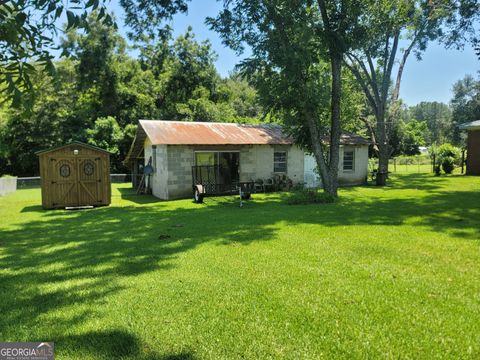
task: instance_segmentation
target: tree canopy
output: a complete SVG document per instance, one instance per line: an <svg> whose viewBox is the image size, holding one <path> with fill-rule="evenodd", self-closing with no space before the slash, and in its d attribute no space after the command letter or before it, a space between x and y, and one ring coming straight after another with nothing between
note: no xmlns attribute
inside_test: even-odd
<svg viewBox="0 0 480 360"><path fill-rule="evenodd" d="M237 75L222 79L216 71L214 64L216 55L211 49L210 44L197 42L191 29L176 39L170 37L155 45L155 49L165 49L157 52L145 49L146 54L138 59L131 58L126 52L126 43L114 28L104 25L95 14L86 19L90 29L87 33L72 29L66 34L61 46L72 55L68 58L55 62L56 75L52 76L40 67L32 74L31 81L33 88L37 93L37 100L29 111L4 106L2 110L4 114L0 123L0 155L3 160L0 164L0 173L30 176L38 173L38 162L34 152L75 140L94 144L112 152L112 172L127 172L122 162L129 148L139 119L176 119L181 120L255 122L263 115L263 109L259 104L255 90Z"/></svg>
<svg viewBox="0 0 480 360"><path fill-rule="evenodd" d="M397 1L378 1L366 2L365 9L367 34L360 45L352 51L347 52L346 65L354 75L361 86L366 96L368 104L375 119L375 124L366 124L371 130L371 135L375 142L379 161L379 172L384 174L388 173L388 161L393 152L390 136L398 118L398 104L401 82L406 63L411 54L420 59L430 41L438 40L448 47L455 46L460 47L474 35L474 25L480 14L478 0L399 0ZM392 74L396 62L399 62L392 91L391 89ZM385 184L385 176L377 178L377 184L381 185Z"/></svg>
<svg viewBox="0 0 480 360"><path fill-rule="evenodd" d="M13 0L0 2L0 90L4 95L4 100L13 100L13 105L18 107L23 104L31 107L34 96L34 88L31 78L39 67L53 75L55 70L51 51L57 48L55 40L58 34L58 23L64 16L67 21L66 29L71 29L75 28L89 30L86 20L89 13L96 10L98 19L104 24L110 26L114 25L113 19L106 11L104 0L91 0L87 1L73 0L68 1L60 0Z"/></svg>
<svg viewBox="0 0 480 360"><path fill-rule="evenodd" d="M340 133L342 124L341 111L345 101L342 97L343 84L342 63L343 54L356 44L363 32L360 22L362 5L362 1L346 1L339 5L332 1L284 1L278 0L260 1L223 1L224 9L214 18L206 20L213 29L220 33L225 44L238 52L242 52L246 45L251 49L252 55L238 66L258 90L264 106L271 112L278 113L283 122L301 144L315 155L325 191L336 196ZM354 106L347 108L354 109L359 107Z"/></svg>

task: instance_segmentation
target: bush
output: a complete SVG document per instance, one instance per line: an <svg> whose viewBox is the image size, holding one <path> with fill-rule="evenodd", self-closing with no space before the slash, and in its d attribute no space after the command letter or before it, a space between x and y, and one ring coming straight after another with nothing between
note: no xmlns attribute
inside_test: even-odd
<svg viewBox="0 0 480 360"><path fill-rule="evenodd" d="M460 165L461 157L461 151L453 145L447 143L439 146L433 149L432 151L436 158L436 165L439 169L441 167L446 174L451 174L453 171L456 165Z"/></svg>
<svg viewBox="0 0 480 360"><path fill-rule="evenodd" d="M336 199L332 196L324 192L320 192L316 189L301 189L290 192L286 200L287 204L292 205L310 204L317 203L333 203Z"/></svg>
<svg viewBox="0 0 480 360"><path fill-rule="evenodd" d="M441 164L443 171L447 174L451 174L453 171L455 167L455 160L453 157L449 156L443 158Z"/></svg>

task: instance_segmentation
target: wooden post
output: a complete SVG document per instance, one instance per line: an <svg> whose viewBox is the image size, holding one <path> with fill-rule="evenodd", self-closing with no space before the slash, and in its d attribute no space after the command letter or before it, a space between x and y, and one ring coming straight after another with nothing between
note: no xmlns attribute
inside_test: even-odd
<svg viewBox="0 0 480 360"><path fill-rule="evenodd" d="M396 174L396 158L392 159L394 160L394 171Z"/></svg>
<svg viewBox="0 0 480 360"><path fill-rule="evenodd" d="M463 149L462 152L461 168L461 174L464 174L464 170L465 158L465 149Z"/></svg>

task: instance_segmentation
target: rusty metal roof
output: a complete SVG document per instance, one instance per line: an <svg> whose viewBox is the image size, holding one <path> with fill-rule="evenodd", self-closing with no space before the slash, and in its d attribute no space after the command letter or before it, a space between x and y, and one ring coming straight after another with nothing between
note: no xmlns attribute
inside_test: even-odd
<svg viewBox="0 0 480 360"><path fill-rule="evenodd" d="M293 140L283 132L281 125L269 124L247 124L204 122L169 121L151 120L140 120L140 125L143 129L153 145L159 145L163 144L172 145L264 145L268 144L277 145L288 145L293 144ZM371 142L358 135L350 133L342 133L340 143L343 145L354 145L363 144L367 145Z"/></svg>
<svg viewBox="0 0 480 360"><path fill-rule="evenodd" d="M340 142L341 145L370 145L371 141L359 135L352 133L347 132L343 132L341 135Z"/></svg>
<svg viewBox="0 0 480 360"><path fill-rule="evenodd" d="M143 149L145 139L148 138L153 145L289 145L293 144L293 139L284 133L280 125L268 124L244 124L230 123L196 122L153 120L140 120L136 135L134 141L126 158L125 162L128 162L137 157ZM342 133L340 143L343 145L370 145L368 140L358 135L350 133ZM324 140L328 143L328 138Z"/></svg>
<svg viewBox="0 0 480 360"><path fill-rule="evenodd" d="M294 142L289 137L283 134L281 126L277 125L267 124L257 125L229 123L195 122L170 121L140 120L140 125L143 129L153 145L169 144L167 145L242 145L279 144L291 144Z"/></svg>

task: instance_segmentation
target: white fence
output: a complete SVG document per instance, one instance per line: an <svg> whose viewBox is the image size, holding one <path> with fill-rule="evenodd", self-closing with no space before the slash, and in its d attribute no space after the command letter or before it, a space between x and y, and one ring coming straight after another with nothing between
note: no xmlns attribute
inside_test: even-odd
<svg viewBox="0 0 480 360"><path fill-rule="evenodd" d="M3 196L16 191L17 185L17 178L13 177L11 178L0 178L0 196Z"/></svg>
<svg viewBox="0 0 480 360"><path fill-rule="evenodd" d="M36 188L40 187L41 182L40 181L40 177L30 177L8 178L2 178L1 180L5 179L6 180L12 180L15 184L16 188L20 189L29 188ZM111 174L111 183L122 183L131 181L131 174ZM1 191L0 194L1 196Z"/></svg>

